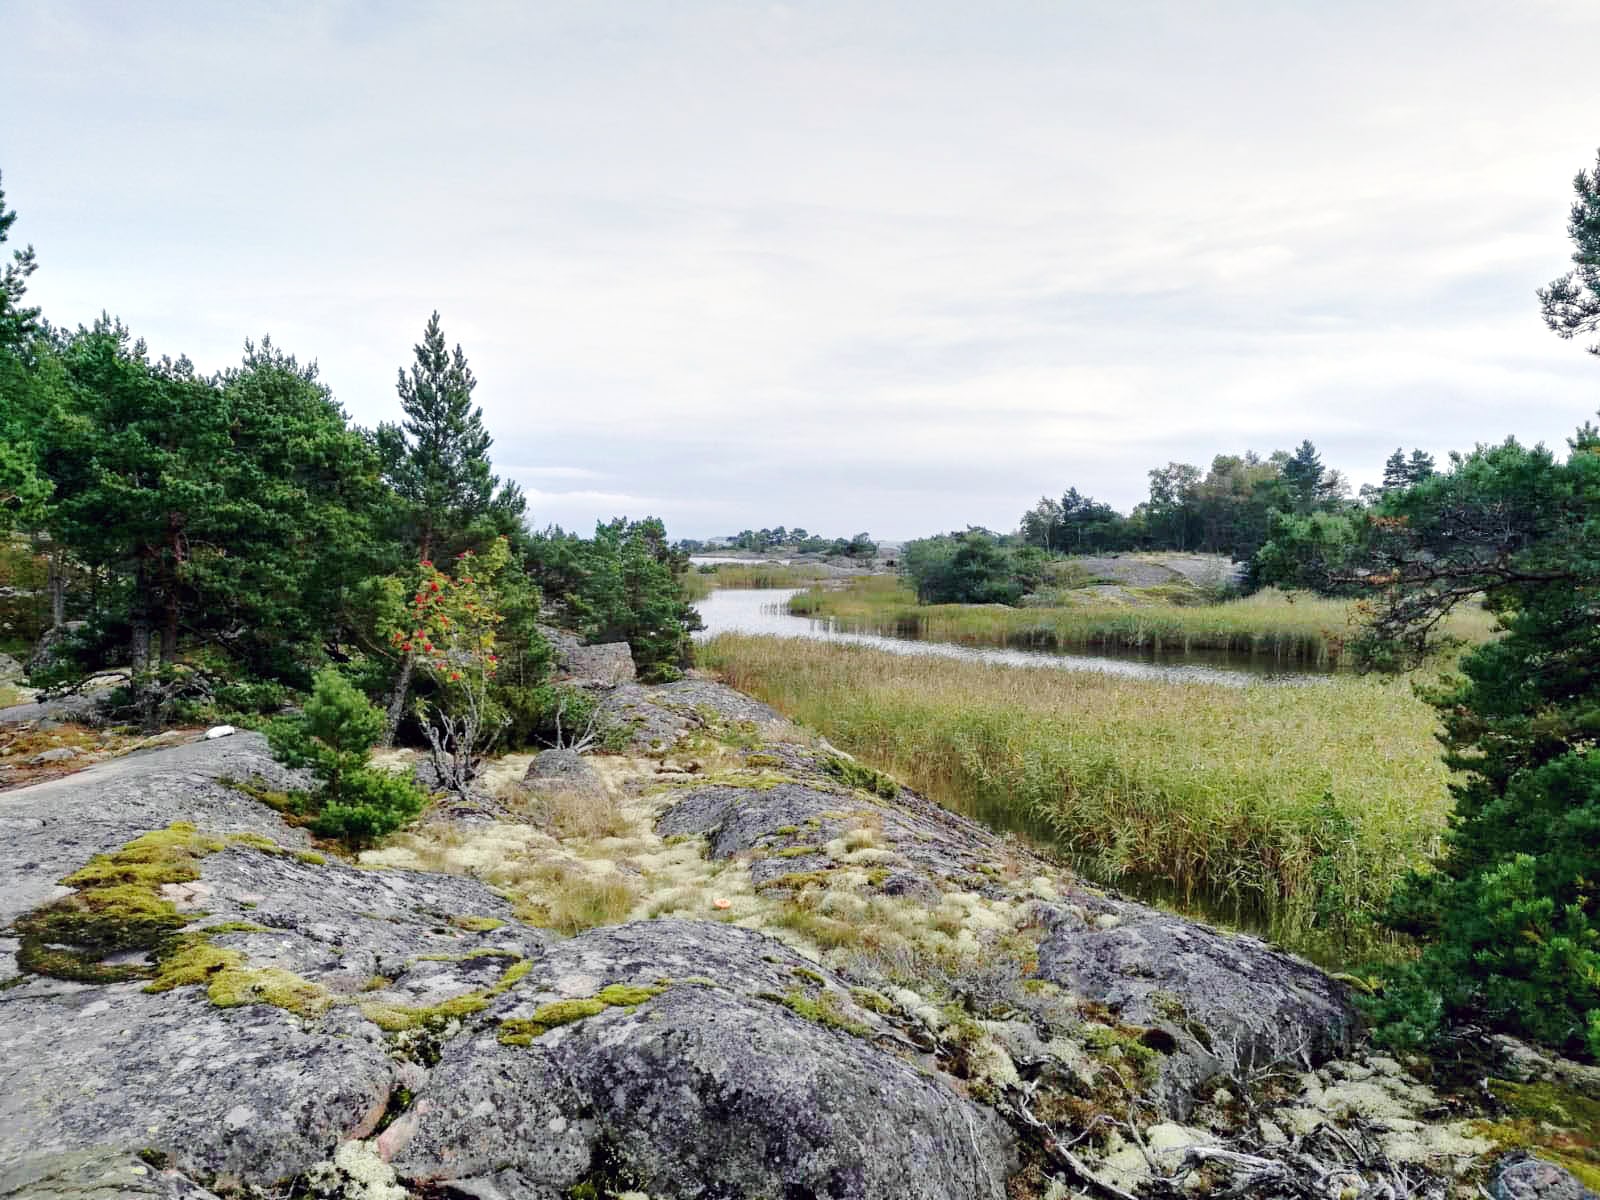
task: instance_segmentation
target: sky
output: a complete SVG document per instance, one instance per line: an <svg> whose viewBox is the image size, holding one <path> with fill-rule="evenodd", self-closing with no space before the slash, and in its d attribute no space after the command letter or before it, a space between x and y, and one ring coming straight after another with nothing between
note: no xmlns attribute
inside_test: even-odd
<svg viewBox="0 0 1600 1200"><path fill-rule="evenodd" d="M1590 87L1600 14L1594 1L1167 0L805 3L332 0L215 4L0 0L0 170L19 241L39 253L29 297L58 325L117 314L159 354L186 354L206 371L237 363L245 338L266 336L320 370L355 421L396 419L395 378L433 309L474 368L498 471L526 488L535 526L659 514L673 536L703 537L766 525L903 538L974 524L1009 530L1037 497L1074 488L1125 510L1145 497L1149 467L1315 441L1328 465L1370 482L1396 445L1442 454L1511 435L1556 445L1600 406L1600 361L1544 329L1534 290L1568 269L1571 181L1600 148L1600 102Z"/></svg>

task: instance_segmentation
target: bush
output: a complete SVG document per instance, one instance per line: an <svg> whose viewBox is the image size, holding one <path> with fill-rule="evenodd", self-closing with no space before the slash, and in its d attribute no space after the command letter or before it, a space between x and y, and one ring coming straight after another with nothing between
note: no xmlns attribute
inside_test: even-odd
<svg viewBox="0 0 1600 1200"><path fill-rule="evenodd" d="M311 769L321 781L321 787L305 798L304 809L314 830L322 836L339 837L355 849L401 827L420 813L425 802L424 794L409 780L371 767L371 748L384 729L385 715L334 669L319 672L300 718L273 722L266 731L274 757L290 767Z"/></svg>

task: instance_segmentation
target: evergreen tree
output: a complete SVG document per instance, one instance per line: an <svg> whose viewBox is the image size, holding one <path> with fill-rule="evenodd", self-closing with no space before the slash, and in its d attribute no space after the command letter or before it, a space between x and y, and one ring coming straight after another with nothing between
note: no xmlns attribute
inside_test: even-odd
<svg viewBox="0 0 1600 1200"><path fill-rule="evenodd" d="M516 486L501 487L487 455L493 439L483 424L481 408L473 406L472 395L477 383L459 344L448 352L437 311L427 322L422 342L414 346L414 362L409 373L400 370L397 387L405 420L400 424L383 424L376 434L384 460L386 477L405 508L410 539L423 563L520 526L526 503ZM414 669L414 654L404 656L389 702L384 744L391 744L404 711Z"/></svg>
<svg viewBox="0 0 1600 1200"><path fill-rule="evenodd" d="M0 272L0 532L38 520L50 487L38 470L36 437L46 405L32 350L38 329L39 309L23 305L27 280L37 267L32 246L12 252L11 260ZM18 215L5 207L5 192L0 188L0 249L5 245Z"/></svg>
<svg viewBox="0 0 1600 1200"><path fill-rule="evenodd" d="M1600 156L1593 173L1580 171L1574 181L1575 199L1571 207L1568 229L1575 248L1571 257L1575 269L1537 292L1548 327L1565 339L1600 329ZM1591 354L1600 354L1600 342L1587 348Z"/></svg>
<svg viewBox="0 0 1600 1200"><path fill-rule="evenodd" d="M0 351L19 351L37 330L40 309L23 305L27 280L37 267L33 246L12 251L11 260L0 272ZM6 208L4 191L0 188L0 247L4 246L17 217L17 213Z"/></svg>
<svg viewBox="0 0 1600 1200"><path fill-rule="evenodd" d="M1419 961L1397 971L1375 1008L1382 1038L1397 1046L1430 1042L1448 1025L1479 1024L1539 1040L1567 1052L1600 1057L1600 762L1593 751L1600 706L1600 444L1586 425L1563 463L1542 447L1527 449L1512 441L1478 450L1384 504L1362 563L1385 582L1376 627L1383 636L1415 639L1458 603L1482 593L1501 615L1504 633L1461 659L1461 678L1431 696L1443 720L1446 761L1460 772L1447 847L1432 871L1414 876L1396 892L1387 920L1426 943Z"/></svg>
<svg viewBox="0 0 1600 1200"><path fill-rule="evenodd" d="M1407 464L1406 483L1410 486L1432 477L1436 472L1436 466L1434 458L1419 449L1414 449L1411 453Z"/></svg>
<svg viewBox="0 0 1600 1200"><path fill-rule="evenodd" d="M1402 448L1397 448L1385 462L1383 474L1382 490L1386 492L1395 491L1410 485L1410 470L1408 461Z"/></svg>
<svg viewBox="0 0 1600 1200"><path fill-rule="evenodd" d="M1324 481L1324 467L1314 445L1305 439L1294 453L1283 465L1281 473L1290 494L1295 511L1303 515L1311 513L1317 506L1319 491Z"/></svg>

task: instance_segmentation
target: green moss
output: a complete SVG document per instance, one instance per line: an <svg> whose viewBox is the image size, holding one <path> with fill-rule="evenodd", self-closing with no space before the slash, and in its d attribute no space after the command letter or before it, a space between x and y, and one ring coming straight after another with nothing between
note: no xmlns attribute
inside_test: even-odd
<svg viewBox="0 0 1600 1200"><path fill-rule="evenodd" d="M1518 1084L1500 1080L1489 1080L1488 1087L1492 1094L1514 1114L1560 1127L1592 1131L1600 1138L1600 1101L1551 1082Z"/></svg>
<svg viewBox="0 0 1600 1200"><path fill-rule="evenodd" d="M200 859L225 847L227 841L199 834L193 824L179 823L144 834L112 853L95 855L86 865L59 881L75 893L18 918L13 926L23 942L18 954L19 965L28 972L83 982L112 982L150 977L150 969L138 966L103 966L99 960L116 953L153 950L190 920L160 894L162 886L198 880Z"/></svg>
<svg viewBox="0 0 1600 1200"><path fill-rule="evenodd" d="M431 1006L411 1006L373 1001L362 1002L359 1007L364 1016L386 1032L398 1032L422 1028L437 1028L453 1020L458 1020L489 1007L484 989L460 995Z"/></svg>
<svg viewBox="0 0 1600 1200"><path fill-rule="evenodd" d="M794 990L784 995L768 992L757 993L756 998L780 1004L804 1019L860 1037L870 1036L871 1030L867 1025L851 1020L838 1006L838 1001L832 992L824 991L814 998L799 990Z"/></svg>
<svg viewBox="0 0 1600 1200"><path fill-rule="evenodd" d="M767 753L756 753L745 756L744 765L751 767L782 767L786 765L783 759L779 756Z"/></svg>
<svg viewBox="0 0 1600 1200"><path fill-rule="evenodd" d="M318 1015L333 1003L333 997L324 988L284 969L268 968L221 969L207 986L207 995L212 1003L221 1008L265 1004L307 1016Z"/></svg>
<svg viewBox="0 0 1600 1200"><path fill-rule="evenodd" d="M451 924L459 928L474 932L489 932L502 928L506 923L503 919L481 916L459 915L451 918Z"/></svg>
<svg viewBox="0 0 1600 1200"><path fill-rule="evenodd" d="M362 1002L360 1008L364 1016L385 1031L398 1032L423 1028L439 1028L451 1021L463 1019L488 1007L489 1000L504 993L527 974L533 964L529 960L519 959L505 970L495 984L451 998L431 1006L409 1006L373 1000ZM475 957L503 957L507 952L486 950Z"/></svg>
<svg viewBox="0 0 1600 1200"><path fill-rule="evenodd" d="M774 834L788 836L798 834L801 830L801 826L791 825L785 825L774 830Z"/></svg>
<svg viewBox="0 0 1600 1200"><path fill-rule="evenodd" d="M665 991L671 981L664 981L655 986L623 984L606 985L596 996L550 1002L540 1007L528 1018L513 1018L501 1022L498 1040L505 1045L526 1046L552 1029L592 1017L614 1007L630 1010Z"/></svg>
<svg viewBox="0 0 1600 1200"><path fill-rule="evenodd" d="M781 849L773 852L771 856L781 858L794 858L823 853L823 847L807 844L802 844Z"/></svg>
<svg viewBox="0 0 1600 1200"><path fill-rule="evenodd" d="M319 853L312 851L296 851L293 856L299 861L309 865L326 865L327 860L325 856Z"/></svg>
<svg viewBox="0 0 1600 1200"><path fill-rule="evenodd" d="M209 985L218 973L242 968L246 958L240 951L212 946L208 932L179 937L168 951L163 953L158 961L155 977L144 990L148 992L162 992L185 985Z"/></svg>
<svg viewBox="0 0 1600 1200"><path fill-rule="evenodd" d="M1081 1027L1080 1032L1084 1044L1091 1054L1112 1066L1126 1068L1122 1073L1131 1074L1134 1078L1129 1081L1145 1085L1154 1083L1159 1070L1160 1054L1140 1040L1146 1031L1126 1026L1110 1026L1090 1023Z"/></svg>
<svg viewBox="0 0 1600 1200"><path fill-rule="evenodd" d="M820 986L826 986L827 980L819 973L806 967L794 966L789 969L796 976Z"/></svg>
<svg viewBox="0 0 1600 1200"><path fill-rule="evenodd" d="M899 784L891 777L858 761L840 756L831 756L822 760L819 765L828 774L839 780L847 786L861 790L884 799L893 800L899 795Z"/></svg>
<svg viewBox="0 0 1600 1200"><path fill-rule="evenodd" d="M894 1003L877 991L864 987L854 986L849 989L852 998L858 1006L881 1015L885 1015L893 1012L895 1008Z"/></svg>

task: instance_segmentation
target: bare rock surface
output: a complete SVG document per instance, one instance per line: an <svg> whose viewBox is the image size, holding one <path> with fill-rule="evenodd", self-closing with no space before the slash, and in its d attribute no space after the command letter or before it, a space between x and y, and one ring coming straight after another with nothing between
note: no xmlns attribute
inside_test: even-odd
<svg viewBox="0 0 1600 1200"><path fill-rule="evenodd" d="M9 654L0 653L0 684L8 684L15 683L23 679L25 675L23 664Z"/></svg>
<svg viewBox="0 0 1600 1200"><path fill-rule="evenodd" d="M723 685L693 678L651 687L632 684L609 689L601 695L602 712L608 720L631 729L629 747L638 752L664 752L681 737L714 724L747 723L759 727L785 724L784 718L769 706Z"/></svg>
<svg viewBox="0 0 1600 1200"><path fill-rule="evenodd" d="M1213 1076L1247 1077L1253 1070L1282 1060L1308 1067L1349 1049L1358 1029L1343 987L1312 965L1249 936L1229 933L1132 904L1099 905L1099 913L1064 911L1039 949L1039 977L1061 984L1076 995L1104 1005L1128 1024L1164 1030L1172 1039L1162 1066L1168 1101L1174 1112L1186 1116L1194 1090Z"/></svg>
<svg viewBox="0 0 1600 1200"><path fill-rule="evenodd" d="M134 754L99 763L75 774L0 794L0 923L5 923L62 891L55 881L86 863L93 855L115 849L146 832L181 822L196 823L217 834L257 833L287 846L309 846L310 839L260 802L218 782L225 778L260 778L274 786L287 786L294 778L273 761L260 734L242 734L235 737Z"/></svg>
<svg viewBox="0 0 1600 1200"><path fill-rule="evenodd" d="M10 1167L0 1167L0 1200L217 1200L214 1194L176 1171L153 1166L129 1154L112 1149L90 1150L58 1154L39 1154Z"/></svg>
<svg viewBox="0 0 1600 1200"><path fill-rule="evenodd" d="M628 642L586 644L575 633L550 626L541 626L540 630L554 652L557 673L570 679L597 683L608 686L633 682L636 678L636 669Z"/></svg>
<svg viewBox="0 0 1600 1200"><path fill-rule="evenodd" d="M1508 1156L1497 1169L1491 1191L1494 1200L1596 1200L1596 1193L1588 1188L1568 1170L1554 1163L1520 1153Z"/></svg>
<svg viewBox="0 0 1600 1200"><path fill-rule="evenodd" d="M771 1196L898 1200L999 1200L1013 1157L1011 1133L995 1113L964 1098L949 1081L926 1075L871 1041L875 1015L855 1006L845 985L766 935L703 921L654 921L586 934L553 948L498 1004L492 1016L513 1031L552 1005L604 994L608 985L632 986L637 1004L616 1004L509 1046L488 1030L450 1042L414 1110L422 1115L396 1162L402 1178L444 1183L468 1194L563 1198L584 1181L653 1195L715 1197ZM839 1025L800 1016L784 999L828 993Z"/></svg>
<svg viewBox="0 0 1600 1200"><path fill-rule="evenodd" d="M131 983L99 986L35 984L8 995L0 1010L0 1164L108 1145L129 1153L148 1148L170 1155L185 1173L268 1180L297 1174L326 1156L336 1141L369 1132L384 1110L394 1075L379 1031L351 1010L338 1010L312 1029L288 1011L262 1004L221 1010L198 987L154 996Z"/></svg>

